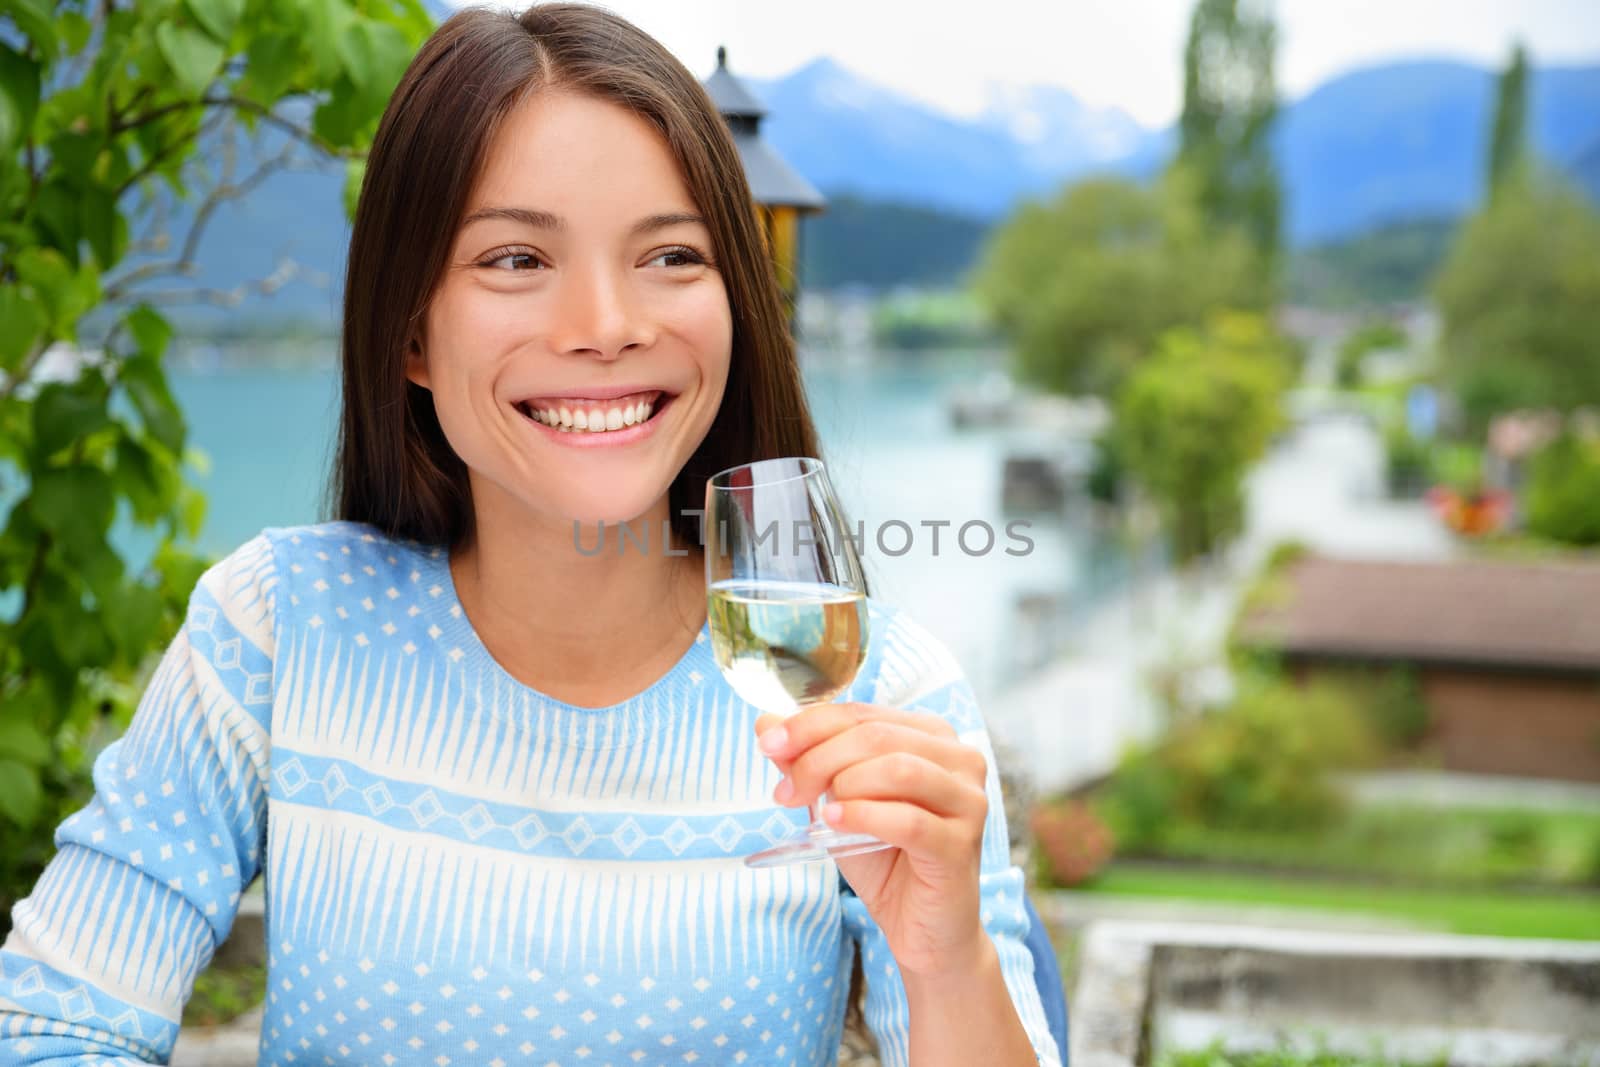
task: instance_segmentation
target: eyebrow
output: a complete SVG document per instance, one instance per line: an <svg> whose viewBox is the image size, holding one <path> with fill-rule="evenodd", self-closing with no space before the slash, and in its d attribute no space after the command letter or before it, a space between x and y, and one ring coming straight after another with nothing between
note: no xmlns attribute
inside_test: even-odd
<svg viewBox="0 0 1600 1067"><path fill-rule="evenodd" d="M550 212L531 208L504 206L481 208L468 215L462 225L463 229L477 221L492 220L507 220L533 228L562 232L566 227L565 219ZM630 235L640 235L678 224L706 224L704 217L696 213L676 212L651 214L636 222L630 229Z"/></svg>

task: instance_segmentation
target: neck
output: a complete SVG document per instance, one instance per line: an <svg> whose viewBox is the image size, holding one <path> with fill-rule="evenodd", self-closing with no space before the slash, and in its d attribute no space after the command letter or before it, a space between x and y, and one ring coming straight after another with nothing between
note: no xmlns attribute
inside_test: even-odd
<svg viewBox="0 0 1600 1067"><path fill-rule="evenodd" d="M472 535L451 553L450 567L463 608L488 650L514 677L542 691L577 704L613 704L647 687L679 660L706 619L703 559L698 546L678 544L667 532L668 503L664 496L648 513L623 525L583 526L575 531L572 521L521 515L513 523L479 511Z"/></svg>

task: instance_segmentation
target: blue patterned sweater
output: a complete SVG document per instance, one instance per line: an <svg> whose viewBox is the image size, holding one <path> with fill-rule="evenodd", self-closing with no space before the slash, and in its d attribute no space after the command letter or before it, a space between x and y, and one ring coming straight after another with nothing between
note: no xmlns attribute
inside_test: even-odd
<svg viewBox="0 0 1600 1067"><path fill-rule="evenodd" d="M860 951L868 986L865 1015L888 1067L907 1065L908 1011L898 969L881 932L830 862L751 871L741 857L803 825L805 813L770 800L779 773L754 744L755 711L728 686L714 664L706 631L669 672L640 694L610 708L582 708L547 697L512 678L488 653L457 602L444 549L391 540L361 524L268 528L205 573L126 733L95 760L95 798L56 829L57 852L30 895L13 906L13 929L0 951L0 1064L167 1063L194 980L229 933L244 889L263 877L269 971L260 1063L418 1065L834 1064L853 959ZM992 758L981 876L982 912L1015 1004L1043 1064L1060 1063L1033 981L1021 871L1010 863L1003 809L985 725L957 664L923 628L871 601L869 656L847 698L937 712Z"/></svg>

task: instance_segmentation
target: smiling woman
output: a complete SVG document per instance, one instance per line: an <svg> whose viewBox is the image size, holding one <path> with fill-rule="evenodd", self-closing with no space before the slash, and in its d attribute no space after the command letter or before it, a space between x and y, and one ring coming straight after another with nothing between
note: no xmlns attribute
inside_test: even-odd
<svg viewBox="0 0 1600 1067"><path fill-rule="evenodd" d="M370 153L349 247L342 344L343 402L330 522L266 530L208 571L129 728L96 762L97 797L57 830L59 850L0 950L0 1062L165 1062L194 979L229 931L243 889L263 877L270 942L261 1062L574 1063L833 1064L857 980L886 1065L1060 1063L1033 979L1022 873L1013 865L988 735L962 671L929 634L886 604L868 600L873 645L843 703L814 706L757 741L758 711L729 687L711 655L697 514L711 473L758 459L819 454L775 279L732 137L698 82L654 40L598 7L543 3L519 15L470 7L439 26L396 87ZM826 787L850 820L893 846L852 865L751 870L741 858L798 826L791 812ZM603 524L672 532L661 552L583 553Z"/></svg>

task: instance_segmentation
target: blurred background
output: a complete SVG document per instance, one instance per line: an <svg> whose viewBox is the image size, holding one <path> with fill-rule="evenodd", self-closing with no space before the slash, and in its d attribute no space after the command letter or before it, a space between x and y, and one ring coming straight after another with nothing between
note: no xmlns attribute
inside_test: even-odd
<svg viewBox="0 0 1600 1067"><path fill-rule="evenodd" d="M1007 787L1014 844L1059 951L1074 1012L1074 1054L1097 1064L1600 1063L1600 239L1600 8L1590 1L1130 0L1116 4L751 4L631 0L607 5L659 38L704 82L736 133L791 311L826 456L852 518L910 527L867 547L875 594L911 612L956 651L984 703ZM179 31L148 31L142 0L115 26L89 6L33 0L0 7L0 198L26 206L0 231L0 505L9 516L0 549L0 904L26 891L50 850L49 830L81 801L93 752L120 729L199 569L267 526L319 521L337 406L339 289L359 160L390 88L444 4L249 6L186 0ZM136 60L120 121L76 120L99 53L126 40ZM197 1023L227 1019L259 997L247 968L206 977L190 1009ZM211 103L179 128L139 102L139 76ZM332 29L338 48L293 43L299 18Z"/></svg>

